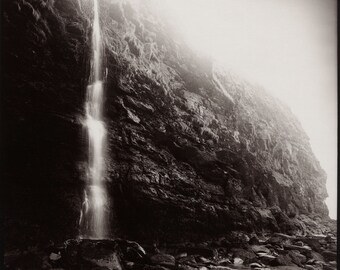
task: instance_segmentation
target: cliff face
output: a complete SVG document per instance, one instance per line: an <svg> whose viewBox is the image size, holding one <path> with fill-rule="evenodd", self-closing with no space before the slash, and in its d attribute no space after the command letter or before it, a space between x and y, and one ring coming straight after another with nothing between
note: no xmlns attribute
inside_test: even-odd
<svg viewBox="0 0 340 270"><path fill-rule="evenodd" d="M305 231L304 221L314 218L327 218L328 210L323 201L327 196L325 185L326 176L312 152L308 138L298 121L288 108L264 91L216 67L211 62L192 53L181 41L180 37L142 6L139 10L127 3L104 0L100 2L102 30L105 44L107 76L105 83L105 121L108 129L107 162L108 169L107 186L112 202L112 224L114 234L133 238L172 239L176 240L224 234L231 230L299 232ZM2 9L3 44L3 115L6 205L6 225L14 235L21 226L31 228L31 238L39 237L48 231L51 238L76 236L84 184L84 168L87 158L87 140L81 124L84 107L85 90L89 72L89 64L91 21L91 2L67 0L52 1L34 0L4 1Z"/></svg>

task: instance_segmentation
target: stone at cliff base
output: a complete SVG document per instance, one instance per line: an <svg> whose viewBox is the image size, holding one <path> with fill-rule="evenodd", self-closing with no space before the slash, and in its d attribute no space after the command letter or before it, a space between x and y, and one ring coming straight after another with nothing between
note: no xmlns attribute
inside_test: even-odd
<svg viewBox="0 0 340 270"><path fill-rule="evenodd" d="M59 254L53 253L51 253L49 257L50 260L55 261L60 259L61 257L60 252Z"/></svg>
<svg viewBox="0 0 340 270"><path fill-rule="evenodd" d="M274 270L303 270L305 269L297 266L275 266L277 267L272 267L269 269Z"/></svg>
<svg viewBox="0 0 340 270"><path fill-rule="evenodd" d="M233 260L234 265L242 265L244 262L244 260L238 257L235 257Z"/></svg>
<svg viewBox="0 0 340 270"><path fill-rule="evenodd" d="M251 245L259 245L260 243L260 242L257 236L252 236L254 237L251 237L248 243Z"/></svg>
<svg viewBox="0 0 340 270"><path fill-rule="evenodd" d="M64 263L66 267L79 267L77 268L86 267L94 267L112 270L122 270L120 259L118 253L118 249L119 247L115 241L111 240L96 240L85 239L81 240L70 240L66 242L64 255L66 259Z"/></svg>
<svg viewBox="0 0 340 270"><path fill-rule="evenodd" d="M277 257L264 253L260 253L258 254L261 262L267 265L272 265L272 262L274 262L276 258ZM280 256L282 256L281 254Z"/></svg>
<svg viewBox="0 0 340 270"><path fill-rule="evenodd" d="M237 248L239 249L231 249L231 251L235 257L241 258L245 263L249 263L253 261L256 257L255 253L254 252L250 250L241 249Z"/></svg>
<svg viewBox="0 0 340 270"><path fill-rule="evenodd" d="M257 253L262 252L266 253L270 253L270 250L266 247L262 245L252 245L251 247L250 245L250 249L254 252Z"/></svg>
<svg viewBox="0 0 340 270"><path fill-rule="evenodd" d="M179 249L179 252L185 252L189 255L198 255L209 258L215 257L217 254L216 249L205 247L183 247Z"/></svg>
<svg viewBox="0 0 340 270"><path fill-rule="evenodd" d="M169 266L174 266L176 261L174 257L172 255L166 254L158 254L151 256L151 262L156 265Z"/></svg>
<svg viewBox="0 0 340 270"><path fill-rule="evenodd" d="M337 253L332 251L324 251L323 250L322 255L325 259L327 261L335 261L337 258Z"/></svg>

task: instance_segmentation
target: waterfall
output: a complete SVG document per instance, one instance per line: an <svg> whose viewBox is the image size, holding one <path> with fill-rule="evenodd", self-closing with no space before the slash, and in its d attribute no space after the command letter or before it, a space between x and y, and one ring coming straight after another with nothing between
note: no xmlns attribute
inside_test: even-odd
<svg viewBox="0 0 340 270"><path fill-rule="evenodd" d="M108 201L104 183L106 168L105 169L104 147L106 139L106 130L102 115L103 97L102 54L102 41L100 29L99 16L98 0L93 0L94 5L93 14L92 39L92 58L90 79L87 89L87 97L85 105L86 118L84 123L87 130L89 146L89 152L87 176L87 184L84 193L84 199L80 217L80 233L81 237L100 239L108 236L107 224L108 214Z"/></svg>

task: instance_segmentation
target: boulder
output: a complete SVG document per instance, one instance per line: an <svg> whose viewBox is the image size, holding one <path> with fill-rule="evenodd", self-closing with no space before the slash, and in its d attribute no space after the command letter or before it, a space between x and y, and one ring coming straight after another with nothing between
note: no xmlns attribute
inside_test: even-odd
<svg viewBox="0 0 340 270"><path fill-rule="evenodd" d="M232 252L234 257L237 257L242 259L245 263L249 263L253 261L256 257L256 255L252 250L248 250L239 248L233 248L235 249L231 249L231 253Z"/></svg>
<svg viewBox="0 0 340 270"><path fill-rule="evenodd" d="M277 267L272 267L269 269L274 270L303 270L305 269L297 266L275 266Z"/></svg>
<svg viewBox="0 0 340 270"><path fill-rule="evenodd" d="M205 247L180 247L178 251L178 252L182 253L183 252L187 253L189 255L198 255L209 258L212 258L217 256L217 250L213 248Z"/></svg>
<svg viewBox="0 0 340 270"><path fill-rule="evenodd" d="M316 238L304 238L306 239L302 239L302 241L312 248L314 251L319 252L321 251L321 245L318 239Z"/></svg>
<svg viewBox="0 0 340 270"><path fill-rule="evenodd" d="M292 250L290 250L288 254L289 254L289 256L294 264L301 266L303 265L301 264L304 264L307 260L306 256L305 256L298 251Z"/></svg>
<svg viewBox="0 0 340 270"><path fill-rule="evenodd" d="M244 262L244 260L238 257L235 257L233 260L233 264L236 265L242 265Z"/></svg>
<svg viewBox="0 0 340 270"><path fill-rule="evenodd" d="M310 252L312 249L308 246L304 245L304 246L293 245L285 244L284 247L285 249L290 250L296 250L304 252Z"/></svg>
<svg viewBox="0 0 340 270"><path fill-rule="evenodd" d="M270 251L266 246L262 245L252 245L251 247L250 245L250 249L254 252L257 253L261 252L266 253L270 253Z"/></svg>
<svg viewBox="0 0 340 270"><path fill-rule="evenodd" d="M248 243L251 245L259 245L260 243L260 242L257 236L252 236L249 241Z"/></svg>
<svg viewBox="0 0 340 270"><path fill-rule="evenodd" d="M265 253L259 253L258 255L261 262L267 265L272 265L273 262L275 262L276 257Z"/></svg>
<svg viewBox="0 0 340 270"><path fill-rule="evenodd" d="M176 261L174 257L175 256L173 256L169 254L156 254L152 256L151 255L150 259L153 264L156 265L166 266L171 267L175 266Z"/></svg>
<svg viewBox="0 0 340 270"><path fill-rule="evenodd" d="M244 245L248 243L250 239L248 235L243 232L235 231L231 232L226 238L232 245L232 246L236 247Z"/></svg>
<svg viewBox="0 0 340 270"><path fill-rule="evenodd" d="M114 241L116 241L120 251L122 259L127 261L138 262L136 263L144 262L146 258L146 252L143 247L136 242L121 239L117 239Z"/></svg>
<svg viewBox="0 0 340 270"><path fill-rule="evenodd" d="M79 265L90 264L94 266L100 268L98 267L106 268L110 270L121 270L123 269L121 265L120 259L114 242L109 241L93 240L82 240L79 247L79 252L80 258Z"/></svg>
<svg viewBox="0 0 340 270"><path fill-rule="evenodd" d="M332 251L324 251L321 253L325 260L328 261L333 261L337 260L337 253Z"/></svg>
<svg viewBox="0 0 340 270"><path fill-rule="evenodd" d="M312 251L308 257L309 258L315 260L324 261L324 260L323 256L319 253Z"/></svg>

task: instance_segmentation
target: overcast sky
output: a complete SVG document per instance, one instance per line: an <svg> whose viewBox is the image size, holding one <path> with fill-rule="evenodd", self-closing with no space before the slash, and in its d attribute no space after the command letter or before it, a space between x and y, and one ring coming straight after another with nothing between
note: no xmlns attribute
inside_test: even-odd
<svg viewBox="0 0 340 270"><path fill-rule="evenodd" d="M328 192L330 197L326 200L332 218L336 218L337 174L337 73L336 0L165 0L161 1L155 0L183 34L188 44L197 51L209 55L229 68L235 71L249 81L257 83L287 104L298 117L309 137L314 152L328 176L327 185Z"/></svg>

